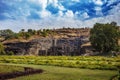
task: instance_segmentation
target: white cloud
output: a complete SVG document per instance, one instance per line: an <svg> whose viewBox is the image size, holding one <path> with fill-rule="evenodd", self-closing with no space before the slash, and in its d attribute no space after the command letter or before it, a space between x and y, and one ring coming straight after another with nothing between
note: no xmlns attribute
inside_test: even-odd
<svg viewBox="0 0 120 80"><path fill-rule="evenodd" d="M54 28L69 27L79 28L82 27L91 27L97 22L102 23L106 23L114 21L118 23L120 26L120 17L117 16L120 16L120 14L118 13L114 13L116 14L105 16L107 17L103 17L95 18L83 21L79 20L76 20L72 18L61 17L57 17L56 19L56 17L52 17L48 18L47 17L41 20L23 21L25 20L21 21L23 20L12 20L0 21L1 26L0 29L8 29L8 28L18 32L19 31L21 31L19 30L23 28L26 29L30 29L28 28L34 29L38 29L49 28L53 29ZM83 14L86 15L86 13ZM5 27L2 27L3 26Z"/></svg>
<svg viewBox="0 0 120 80"><path fill-rule="evenodd" d="M82 15L84 19L87 18L89 18L89 16L85 11Z"/></svg>
<svg viewBox="0 0 120 80"><path fill-rule="evenodd" d="M104 4L103 3L102 0L93 0L93 1L95 4L100 6Z"/></svg>
<svg viewBox="0 0 120 80"><path fill-rule="evenodd" d="M119 26L120 24L120 16L119 18L120 14L120 8L119 10L120 7L120 3L116 6L111 10L110 9L109 15L103 17L95 18L88 20L87 19L84 23L89 26L91 26L89 25L93 26L93 24L97 22L100 23L109 23L113 21L117 22Z"/></svg>
<svg viewBox="0 0 120 80"><path fill-rule="evenodd" d="M96 6L94 9L96 10L96 13L95 14L99 16L103 16L102 8L100 6Z"/></svg>
<svg viewBox="0 0 120 80"><path fill-rule="evenodd" d="M48 1L49 0L28 0L29 3L30 1L40 5L44 11L45 7L46 8Z"/></svg>
<svg viewBox="0 0 120 80"><path fill-rule="evenodd" d="M65 14L61 11L58 12L58 17L61 17Z"/></svg>
<svg viewBox="0 0 120 80"><path fill-rule="evenodd" d="M69 10L65 13L65 17L72 18L74 17L74 13L70 10Z"/></svg>
<svg viewBox="0 0 120 80"><path fill-rule="evenodd" d="M78 10L75 14L75 16L78 20L78 16L79 14L79 18L82 20L83 20L90 17L87 12L82 13L79 11L78 13Z"/></svg>
<svg viewBox="0 0 120 80"><path fill-rule="evenodd" d="M60 10L62 10L60 11L66 10L63 5L58 2L58 0L48 0L48 4L52 4L53 6L58 8Z"/></svg>
<svg viewBox="0 0 120 80"><path fill-rule="evenodd" d="M112 14L110 15L115 14L120 14L120 2L118 5L113 7L113 9L109 11L109 14Z"/></svg>
<svg viewBox="0 0 120 80"><path fill-rule="evenodd" d="M42 10L38 11L35 11L35 13L36 13L42 18L50 17L51 15L51 13L47 10L46 9L48 3L55 2L55 4L57 0L30 0L30 1L35 3L40 6L41 6Z"/></svg>
<svg viewBox="0 0 120 80"><path fill-rule="evenodd" d="M58 7L58 9L62 11L66 10L63 5L59 4Z"/></svg>
<svg viewBox="0 0 120 80"><path fill-rule="evenodd" d="M40 17L43 18L50 17L51 15L51 13L50 12L46 10L43 10L39 12Z"/></svg>

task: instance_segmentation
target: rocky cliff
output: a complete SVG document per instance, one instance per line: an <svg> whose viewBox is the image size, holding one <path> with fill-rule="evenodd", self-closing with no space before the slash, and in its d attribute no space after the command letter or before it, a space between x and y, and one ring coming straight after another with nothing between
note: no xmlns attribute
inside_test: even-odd
<svg viewBox="0 0 120 80"><path fill-rule="evenodd" d="M88 40L83 39L83 37L74 37L70 38L63 38L59 39L51 38L44 38L34 39L28 42L19 42L7 43L3 44L6 46L6 52L12 51L13 52L17 55L80 55L81 53L80 54L81 50L81 45L87 41Z"/></svg>
<svg viewBox="0 0 120 80"><path fill-rule="evenodd" d="M26 40L22 41L18 40L14 41L14 40L9 41L5 41L3 42L6 47L5 50L7 52L11 51L15 53L13 54L20 55L79 55L83 53L81 52L83 52L81 48L82 48L81 45L87 42L89 42L89 33L90 29L86 29L82 28L84 29L57 29L53 31L56 33L54 36L52 35L45 37L38 37L30 39L25 41Z"/></svg>

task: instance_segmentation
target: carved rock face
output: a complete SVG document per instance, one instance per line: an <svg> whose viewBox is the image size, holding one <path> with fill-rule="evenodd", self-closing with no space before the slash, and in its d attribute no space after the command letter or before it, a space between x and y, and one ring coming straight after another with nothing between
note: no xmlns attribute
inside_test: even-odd
<svg viewBox="0 0 120 80"><path fill-rule="evenodd" d="M80 37L76 37L72 38L64 38L60 39L46 38L35 39L28 42L20 42L12 43L8 43L4 44L6 45L6 52L13 51L16 55L20 55L18 54L23 55L70 55L74 53L76 53L78 56L80 53L80 49L83 41L82 40Z"/></svg>

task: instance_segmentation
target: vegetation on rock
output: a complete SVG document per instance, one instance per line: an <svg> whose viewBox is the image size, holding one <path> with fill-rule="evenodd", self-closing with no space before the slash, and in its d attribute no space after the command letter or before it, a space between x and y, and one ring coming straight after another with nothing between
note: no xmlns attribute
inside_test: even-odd
<svg viewBox="0 0 120 80"><path fill-rule="evenodd" d="M0 45L0 55L5 55L4 46L1 42Z"/></svg>

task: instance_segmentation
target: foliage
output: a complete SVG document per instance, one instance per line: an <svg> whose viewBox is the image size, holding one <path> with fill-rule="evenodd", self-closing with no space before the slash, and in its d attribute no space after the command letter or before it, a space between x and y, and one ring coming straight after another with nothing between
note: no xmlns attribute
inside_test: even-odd
<svg viewBox="0 0 120 80"><path fill-rule="evenodd" d="M119 68L118 76L118 80L120 80L120 70Z"/></svg>
<svg viewBox="0 0 120 80"><path fill-rule="evenodd" d="M31 36L31 34L27 33L25 33L24 37L25 35L25 39L29 39Z"/></svg>
<svg viewBox="0 0 120 80"><path fill-rule="evenodd" d="M0 30L0 37L5 38L5 40L14 39L28 39L32 36L40 36L45 37L50 35L54 35L56 33L54 32L53 31L48 29L38 30L28 29L26 32L25 29L21 29L21 31L20 31L17 33L16 33L9 29L5 29L7 30Z"/></svg>
<svg viewBox="0 0 120 80"><path fill-rule="evenodd" d="M48 35L47 32L41 32L41 34L44 38L45 37Z"/></svg>
<svg viewBox="0 0 120 80"><path fill-rule="evenodd" d="M0 30L0 36L4 37L6 39L11 39L13 37L14 33L12 30L8 29L4 30Z"/></svg>
<svg viewBox="0 0 120 80"><path fill-rule="evenodd" d="M2 43L0 43L0 55L5 55L4 47Z"/></svg>
<svg viewBox="0 0 120 80"><path fill-rule="evenodd" d="M6 36L10 35L14 33L12 30L8 29L4 30L0 30L0 35L2 36Z"/></svg>
<svg viewBox="0 0 120 80"><path fill-rule="evenodd" d="M14 33L13 38L13 39L16 38L14 39L19 39L20 37L20 35L16 33Z"/></svg>
<svg viewBox="0 0 120 80"><path fill-rule="evenodd" d="M108 24L104 24L96 23L93 28L94 29L91 29L90 35L91 33L90 39L92 46L98 51L102 53L105 53L103 52L107 53L113 51L117 50L116 49L117 46L118 48L118 40L120 35L118 34L120 33L118 25L117 27L115 22L113 22L110 24L106 23Z"/></svg>
<svg viewBox="0 0 120 80"><path fill-rule="evenodd" d="M7 55L14 55L14 52L10 51L11 52L7 52Z"/></svg>
<svg viewBox="0 0 120 80"><path fill-rule="evenodd" d="M31 35L35 35L36 34L36 30L28 29L27 33L29 33Z"/></svg>
<svg viewBox="0 0 120 80"><path fill-rule="evenodd" d="M3 63L8 63L23 64L27 64L42 65L47 65L60 66L64 67L79 68L94 69L100 69L104 70L102 69L109 70L117 70L117 66L120 66L120 56L118 57L101 57L97 56L99 57L95 56L93 57L77 56L72 57L68 56L43 56L39 57L38 55L38 57L34 56L1 56L0 58L0 62Z"/></svg>

